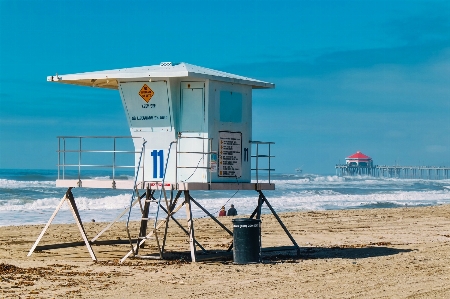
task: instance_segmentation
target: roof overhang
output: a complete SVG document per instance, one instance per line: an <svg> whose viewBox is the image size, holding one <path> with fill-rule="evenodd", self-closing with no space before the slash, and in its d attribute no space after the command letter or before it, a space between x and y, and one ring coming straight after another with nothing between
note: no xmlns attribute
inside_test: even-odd
<svg viewBox="0 0 450 299"><path fill-rule="evenodd" d="M48 76L46 81L54 82L111 89L118 89L119 82L134 82L145 81L169 78L181 78L186 77L202 79L207 79L238 84L249 85L254 89L267 89L274 88L275 84L241 76L184 63L175 64L169 63L162 63L159 65L100 71L62 75Z"/></svg>

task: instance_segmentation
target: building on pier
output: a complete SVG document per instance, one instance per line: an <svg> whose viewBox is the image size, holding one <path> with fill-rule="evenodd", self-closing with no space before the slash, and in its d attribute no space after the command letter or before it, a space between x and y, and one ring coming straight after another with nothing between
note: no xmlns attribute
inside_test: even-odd
<svg viewBox="0 0 450 299"><path fill-rule="evenodd" d="M356 152L356 153L346 158L346 164L350 167L373 167L373 162L372 158L364 154L359 151Z"/></svg>
<svg viewBox="0 0 450 299"><path fill-rule="evenodd" d="M359 151L358 150L355 154L351 155L346 158L346 164L342 165L336 165L337 174L342 176L347 175L374 175L374 169L373 162L372 158L366 155Z"/></svg>

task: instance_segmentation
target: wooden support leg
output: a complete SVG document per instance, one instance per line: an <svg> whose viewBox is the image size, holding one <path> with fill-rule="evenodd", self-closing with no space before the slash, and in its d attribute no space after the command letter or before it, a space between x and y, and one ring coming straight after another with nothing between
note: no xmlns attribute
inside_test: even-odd
<svg viewBox="0 0 450 299"><path fill-rule="evenodd" d="M265 197L263 193L259 190L258 191L259 195L260 193L260 198L264 201L271 211L283 229L284 231L290 239L294 246L296 247L297 251L297 255L300 255L300 248L286 227L277 214L273 208Z"/></svg>
<svg viewBox="0 0 450 299"><path fill-rule="evenodd" d="M252 219L256 214L256 219L260 219L261 213L261 208L264 201L263 200L260 194L258 198L258 202L257 206L249 218Z"/></svg>
<svg viewBox="0 0 450 299"><path fill-rule="evenodd" d="M172 213L169 217L176 223L185 234L189 236L189 232L183 227L173 215ZM200 247L203 252L206 253L206 249L196 240L194 240L196 245ZM162 206L160 206L163 211L167 213L167 210Z"/></svg>
<svg viewBox="0 0 450 299"><path fill-rule="evenodd" d="M74 217L77 225L88 250L90 254L92 259L95 261L97 260L95 255L88 240L83 226L82 223L74 198L70 187L66 194L66 197Z"/></svg>
<svg viewBox="0 0 450 299"><path fill-rule="evenodd" d="M184 190L186 209L186 214L188 227L189 235L189 241L191 254L191 258L192 262L196 262L196 252L195 243L194 224L192 214L191 206L190 195L188 190L186 190L185 192Z"/></svg>
<svg viewBox="0 0 450 299"><path fill-rule="evenodd" d="M261 210L263 202L263 199L260 193L260 196L258 198L258 204L256 216L256 219L259 219L257 220L261 219Z"/></svg>
<svg viewBox="0 0 450 299"><path fill-rule="evenodd" d="M252 219L253 219L253 218L256 214L258 210L258 205L250 216L249 218Z"/></svg>
<svg viewBox="0 0 450 299"><path fill-rule="evenodd" d="M138 202L142 197L141 198L137 197L131 205L132 206L128 207L118 216L111 222L100 232L92 239L91 238L91 243L95 242L101 235L105 232L116 222ZM145 196L145 195L146 194L142 195Z"/></svg>
<svg viewBox="0 0 450 299"><path fill-rule="evenodd" d="M162 252L164 252L165 245L166 243L168 228L170 218L171 218L175 221L177 221L173 218L172 214L173 208L174 207L173 204L177 202L179 197L181 196L182 191L178 191L176 196L174 200L173 195L173 190L171 190L171 196L169 204L167 206L167 211L161 204L160 206L167 214L167 218L166 223L163 240L162 248ZM166 203L167 205L167 200Z"/></svg>
<svg viewBox="0 0 450 299"><path fill-rule="evenodd" d="M190 200L196 205L211 218L228 233L232 236L233 236L233 233L225 226L214 216L211 214L205 209L197 202L191 197L190 196Z"/></svg>
<svg viewBox="0 0 450 299"><path fill-rule="evenodd" d="M145 237L147 234L148 218L150 206L150 200L152 200L154 191L151 192L148 186L147 185L146 196L142 213L142 217L141 221L139 237L137 242L139 242L140 238ZM139 254L138 253L139 248L143 248L145 244L141 244L143 245L137 247L136 250L135 254Z"/></svg>
<svg viewBox="0 0 450 299"><path fill-rule="evenodd" d="M67 202L71 210L77 225L88 250L92 259L97 260L88 240L85 232L82 223L73 195L71 191L72 187L70 187L66 192L65 196L64 196L52 215L33 246L27 256L31 255L35 249L48 228L51 223L62 206L64 202L68 201Z"/></svg>
<svg viewBox="0 0 450 299"><path fill-rule="evenodd" d="M148 234L147 235L145 239L139 240L141 241L120 260L120 263L123 263L129 256L135 252L136 248L144 243L147 239L153 235L154 231L159 229L160 227L166 223L166 219L164 219L160 221L160 223L156 226L155 230L153 230ZM184 202L174 209L173 213L175 213L182 208L182 206L186 203Z"/></svg>
<svg viewBox="0 0 450 299"><path fill-rule="evenodd" d="M58 212L67 198L66 199L66 195L65 194L56 208L54 212L48 221L46 225L43 229L39 236L30 250L27 256L31 256L41 239L52 222Z"/></svg>
<svg viewBox="0 0 450 299"><path fill-rule="evenodd" d="M142 216L143 219L141 221L140 232L139 237L143 237L146 236L147 233L148 219L150 204L150 200L154 199L153 198L153 192L150 192L150 190L148 186L147 185L146 196Z"/></svg>

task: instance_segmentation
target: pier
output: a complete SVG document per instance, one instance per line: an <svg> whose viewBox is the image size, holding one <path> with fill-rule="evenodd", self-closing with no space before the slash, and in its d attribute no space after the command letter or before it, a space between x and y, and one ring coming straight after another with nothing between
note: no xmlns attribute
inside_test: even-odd
<svg viewBox="0 0 450 299"><path fill-rule="evenodd" d="M398 178L413 179L448 179L449 175L450 167L442 166L402 166L396 165L392 166L382 165L373 165L373 159L359 151L356 152L356 153L346 158L346 164L338 164L335 166L336 170L336 175L341 176L347 176L364 175L376 177Z"/></svg>
<svg viewBox="0 0 450 299"><path fill-rule="evenodd" d="M366 175L376 177L398 178L413 179L449 179L450 167L442 166L397 166L399 165L391 166L384 165L366 166L351 166L347 164L335 165L336 171L336 175L343 176Z"/></svg>

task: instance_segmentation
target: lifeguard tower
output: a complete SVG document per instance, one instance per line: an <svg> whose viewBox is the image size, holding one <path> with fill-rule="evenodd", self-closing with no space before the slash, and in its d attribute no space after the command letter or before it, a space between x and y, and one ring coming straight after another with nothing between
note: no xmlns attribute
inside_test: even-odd
<svg viewBox="0 0 450 299"><path fill-rule="evenodd" d="M68 187L67 192L30 251L31 255L64 201L68 202L93 261L97 260L91 246L110 226L139 202L142 207L141 227L134 247L122 260L131 255L139 256L139 249L143 243L150 239L156 240L158 250L157 257L163 258L168 223L171 218L189 235L192 262L197 260L197 246L206 251L195 239L191 205L195 204L231 235L231 231L197 202L189 193L193 190L254 190L258 192L256 207L250 218L260 218L263 202L269 207L298 251L298 246L264 195L262 190L274 190L275 186L270 180L271 166L271 142L254 141L252 137L252 89L265 89L274 88L274 84L185 63L162 62L158 65L65 75L48 76L47 81L61 83L118 90L121 98L132 136L106 137L59 136L57 187ZM74 187L128 189L132 190L130 206L94 238L88 241L71 191ZM110 167L112 171L110 178L88 179L83 177L81 169L94 166ZM83 163L82 158L88 153L112 153L112 162L108 165L95 165ZM82 148L88 139L112 139L113 148L108 150L95 150ZM132 138L135 151L116 150L116 141L124 138ZM118 179L116 170L124 167L133 167L135 175L133 180ZM117 163L116 156L126 152L134 155L134 165L124 166ZM187 228L183 227L173 216L182 206L186 206ZM78 153L78 163L67 163L65 154ZM76 178L67 176L65 171L71 167L79 171ZM68 149L65 143L75 140L78 148ZM268 179L260 180L260 171L268 172ZM153 228L147 233L148 221L154 221ZM151 216L150 205L156 206L155 212ZM252 171L256 172L256 180L252 182ZM160 216L160 210L166 215ZM157 232L164 229L164 234Z"/></svg>

